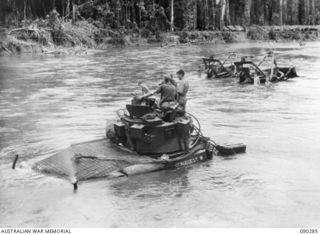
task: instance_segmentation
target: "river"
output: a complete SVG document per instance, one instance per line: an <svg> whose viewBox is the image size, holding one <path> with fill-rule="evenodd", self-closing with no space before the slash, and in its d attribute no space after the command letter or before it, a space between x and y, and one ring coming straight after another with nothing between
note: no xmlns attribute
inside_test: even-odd
<svg viewBox="0 0 320 235"><path fill-rule="evenodd" d="M0 227L306 227L319 226L320 212L320 42L311 42L302 48L296 43L278 43L276 47L279 64L295 65L300 77L268 87L242 86L231 79L219 80L207 80L204 75L200 77L197 70L203 56L233 51L243 54L263 55L271 46L267 43L245 43L164 48L136 48L91 52L85 55L63 56L35 56L29 55L0 58ZM183 168L112 180L101 179L80 183L78 192L74 193L68 181L34 172L27 166L72 144L104 137L106 121L115 118L116 110L123 107L137 89L137 82L145 80L151 86L157 84L162 72L174 73L180 68L184 69L191 86L187 110L199 118L204 134L221 143L246 143L248 152L228 159L216 157L211 161ZM14 171L10 169L14 154L20 154L19 167Z"/></svg>

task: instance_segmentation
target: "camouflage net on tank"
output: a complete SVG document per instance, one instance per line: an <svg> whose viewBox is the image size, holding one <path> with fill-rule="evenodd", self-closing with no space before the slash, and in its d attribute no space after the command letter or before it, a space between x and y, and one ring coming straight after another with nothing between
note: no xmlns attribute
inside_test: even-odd
<svg viewBox="0 0 320 235"><path fill-rule="evenodd" d="M154 163L157 161L148 157L139 155L121 150L117 148L106 139L102 139L84 143L72 145L68 148L36 163L33 167L34 170L43 173L56 175L67 178L81 180L86 180L96 178L107 177L111 178L125 175L120 171L127 167L139 164L145 164Z"/></svg>

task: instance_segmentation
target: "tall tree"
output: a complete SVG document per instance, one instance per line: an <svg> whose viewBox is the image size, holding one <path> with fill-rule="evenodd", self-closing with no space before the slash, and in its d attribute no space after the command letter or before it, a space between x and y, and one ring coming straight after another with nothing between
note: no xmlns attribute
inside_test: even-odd
<svg viewBox="0 0 320 235"><path fill-rule="evenodd" d="M70 12L70 0L65 0L67 1L66 6L66 12L65 10L66 16L69 16Z"/></svg>
<svg viewBox="0 0 320 235"><path fill-rule="evenodd" d="M279 6L280 4L279 15L279 21L280 25L283 25L283 7L284 1L282 0L278 0L280 1Z"/></svg>
<svg viewBox="0 0 320 235"><path fill-rule="evenodd" d="M170 17L171 31L174 31L174 0L171 0L170 3Z"/></svg>
<svg viewBox="0 0 320 235"><path fill-rule="evenodd" d="M287 24L287 3L288 5L287 0L281 0L283 1L282 14L282 22L283 24Z"/></svg>
<svg viewBox="0 0 320 235"><path fill-rule="evenodd" d="M23 3L24 3L23 6L23 15L24 25L26 23L27 11L27 4L26 0L24 0Z"/></svg>
<svg viewBox="0 0 320 235"><path fill-rule="evenodd" d="M244 8L244 23L247 27L248 26L251 24L251 10L252 0L245 0L244 3L245 3Z"/></svg>
<svg viewBox="0 0 320 235"><path fill-rule="evenodd" d="M311 16L312 18L310 24L315 25L316 19L316 7L315 0L310 0L311 2Z"/></svg>
<svg viewBox="0 0 320 235"><path fill-rule="evenodd" d="M225 0L225 18L224 20L226 25L230 25L231 21L230 20L230 0Z"/></svg>
<svg viewBox="0 0 320 235"><path fill-rule="evenodd" d="M221 8L220 17L220 30L223 30L225 23L226 7L226 0L220 0L220 10Z"/></svg>
<svg viewBox="0 0 320 235"><path fill-rule="evenodd" d="M193 30L196 30L197 26L197 20L198 16L197 11L197 4L198 0L195 0L194 4L193 5L193 12L194 16L193 21Z"/></svg>
<svg viewBox="0 0 320 235"><path fill-rule="evenodd" d="M309 0L305 0L304 2L305 8L305 24L308 25L310 21L310 17L309 13L310 9Z"/></svg>
<svg viewBox="0 0 320 235"><path fill-rule="evenodd" d="M209 9L208 0L204 0L204 28L207 29L209 28Z"/></svg>

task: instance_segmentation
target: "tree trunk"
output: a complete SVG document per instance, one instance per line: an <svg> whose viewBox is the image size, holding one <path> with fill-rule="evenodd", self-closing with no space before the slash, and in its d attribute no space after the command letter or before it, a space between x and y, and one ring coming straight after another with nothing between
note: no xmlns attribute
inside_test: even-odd
<svg viewBox="0 0 320 235"><path fill-rule="evenodd" d="M76 20L76 6L77 5L73 4L72 13L72 23L75 24Z"/></svg>
<svg viewBox="0 0 320 235"><path fill-rule="evenodd" d="M141 27L141 0L139 0L139 27ZM140 37L140 33L139 33L139 37ZM140 31L139 31L140 32Z"/></svg>
<svg viewBox="0 0 320 235"><path fill-rule="evenodd" d="M136 18L135 7L135 1L132 1L131 4L131 12L132 22L136 22Z"/></svg>
<svg viewBox="0 0 320 235"><path fill-rule="evenodd" d="M230 25L230 7L229 0L225 0L225 23L226 25Z"/></svg>
<svg viewBox="0 0 320 235"><path fill-rule="evenodd" d="M316 24L316 9L315 0L311 0L311 19L312 17L311 22L311 24L314 25Z"/></svg>
<svg viewBox="0 0 320 235"><path fill-rule="evenodd" d="M212 26L213 24L213 13L212 15L213 7L213 2L214 1L210 0L208 2L208 13L207 11L208 17L208 22L209 26Z"/></svg>
<svg viewBox="0 0 320 235"><path fill-rule="evenodd" d="M171 19L170 17L171 29L172 33L174 30L174 0L171 0L170 7L171 11L169 12L171 12L170 15Z"/></svg>
<svg viewBox="0 0 320 235"><path fill-rule="evenodd" d="M283 25L283 4L284 4L283 0L280 0L280 4L279 8L280 6L279 13L279 21L280 25Z"/></svg>
<svg viewBox="0 0 320 235"><path fill-rule="evenodd" d="M283 24L287 24L287 0L281 0L283 1L282 16L282 22Z"/></svg>
<svg viewBox="0 0 320 235"><path fill-rule="evenodd" d="M209 16L208 11L209 13L208 4L208 0L204 0L204 28L207 30L209 27Z"/></svg>
<svg viewBox="0 0 320 235"><path fill-rule="evenodd" d="M305 18L305 23L304 21L305 25L308 25L309 23L309 0L304 0L305 7L304 5L305 14L304 12Z"/></svg>
<svg viewBox="0 0 320 235"><path fill-rule="evenodd" d="M67 0L66 9L66 16L69 16L70 12L70 0Z"/></svg>
<svg viewBox="0 0 320 235"><path fill-rule="evenodd" d="M65 0L60 0L61 8L62 11L62 15L64 18L65 14L65 5L64 7ZM63 18L61 19L64 20Z"/></svg>
<svg viewBox="0 0 320 235"><path fill-rule="evenodd" d="M245 1L244 12L244 18L245 26L249 26L251 23L251 8L252 0L247 0Z"/></svg>
<svg viewBox="0 0 320 235"><path fill-rule="evenodd" d="M196 30L197 26L197 17L198 19L197 10L197 4L198 0L195 0L193 10L194 17L193 20L193 30Z"/></svg>
<svg viewBox="0 0 320 235"><path fill-rule="evenodd" d="M213 24L213 25L216 30L217 26L217 22L216 20L217 14L217 8L215 2L217 1L213 0L212 1L212 6L213 4L212 10Z"/></svg>
<svg viewBox="0 0 320 235"><path fill-rule="evenodd" d="M220 14L220 23L219 27L220 25L220 30L223 30L225 21L224 21L226 10L226 0L220 0L221 11Z"/></svg>
<svg viewBox="0 0 320 235"><path fill-rule="evenodd" d="M26 13L27 5L26 0L24 0L23 16L24 22L24 27L26 27Z"/></svg>
<svg viewBox="0 0 320 235"><path fill-rule="evenodd" d="M293 0L293 14L292 12L293 16L293 24L299 24L299 20L298 16L299 12L299 0Z"/></svg>
<svg viewBox="0 0 320 235"><path fill-rule="evenodd" d="M125 25L126 25L128 18L128 3L126 3L128 2L124 3L124 19L125 17L124 21Z"/></svg>

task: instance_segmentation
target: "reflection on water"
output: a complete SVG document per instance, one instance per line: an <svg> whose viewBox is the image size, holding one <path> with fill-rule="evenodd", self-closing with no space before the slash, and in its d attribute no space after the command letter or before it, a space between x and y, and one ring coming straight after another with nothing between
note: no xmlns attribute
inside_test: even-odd
<svg viewBox="0 0 320 235"><path fill-rule="evenodd" d="M197 70L203 56L234 51L245 54L261 55L269 50L270 44L251 44L208 45L170 48L123 49L99 52L83 56L52 57L30 56L0 58L0 208L0 226L43 227L50 226L65 227L140 227L144 226L161 227L171 226L176 227L269 227L309 227L316 226L320 220L320 185L319 181L320 169L319 148L320 114L319 43L308 43L306 47L298 47L294 44L277 44L278 64L295 65L301 77L294 80L277 84L270 88L238 85L233 79L217 80L206 80L203 74L200 78ZM228 142L232 143L243 142L248 146L248 153L227 159L216 158L211 161L185 168L108 181L104 180L91 181L80 184L78 193L74 194L71 185L63 180L38 174L26 167L11 171L10 164L14 154L20 153L24 166L75 143L103 137L107 120L115 119L115 111L123 106L137 89L137 82L145 79L150 86L156 85L162 72L174 73L181 68L185 70L190 83L188 110L199 118L204 133L221 143Z"/></svg>

